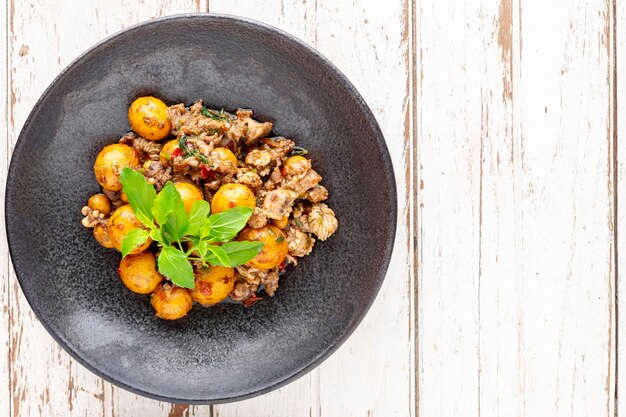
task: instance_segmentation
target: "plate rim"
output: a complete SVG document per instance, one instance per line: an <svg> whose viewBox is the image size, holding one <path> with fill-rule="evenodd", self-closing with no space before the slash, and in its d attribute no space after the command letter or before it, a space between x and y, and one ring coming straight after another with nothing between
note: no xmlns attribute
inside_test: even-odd
<svg viewBox="0 0 626 417"><path fill-rule="evenodd" d="M50 336L75 360L95 375L116 386L133 393L156 400L172 403L183 403L191 405L205 405L235 402L259 396L282 387L305 375L320 365L336 351L354 333L370 310L379 293L388 271L395 244L398 206L397 188L393 164L385 138L375 117L365 100L343 72L316 49L297 37L281 29L263 22L236 15L204 12L167 15L140 22L122 29L102 39L88 48L66 66L48 85L32 108L21 129L12 152L6 180L4 205L5 213L4 227L12 266L23 294L38 320ZM14 184L16 159L25 143L25 132L40 109L41 105L51 93L52 89L71 69L89 59L93 53L111 41L137 29L159 24L169 21L186 20L189 19L203 20L208 23L212 21L228 21L273 33L309 53L348 90L355 99L374 132L377 143L382 150L381 157L387 173L386 178L392 198L390 202L391 214L386 249L382 259L382 268L373 283L374 291L368 303L341 335L304 366L279 380L243 394L214 399L182 398L170 397L135 386L127 384L93 366L80 352L73 348L71 343L54 330L38 306L31 302L30 295L23 290L22 279L13 262L14 252L9 225L10 194Z"/></svg>

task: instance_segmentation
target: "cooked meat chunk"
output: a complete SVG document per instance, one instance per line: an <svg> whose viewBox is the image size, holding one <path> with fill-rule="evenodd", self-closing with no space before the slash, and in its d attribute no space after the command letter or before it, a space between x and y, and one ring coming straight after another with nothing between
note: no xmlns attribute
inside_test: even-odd
<svg viewBox="0 0 626 417"><path fill-rule="evenodd" d="M309 169L304 175L300 175L292 177L283 182L283 188L290 189L296 192L298 196L304 193L310 189L314 187L321 181L322 177L316 172L312 169Z"/></svg>
<svg viewBox="0 0 626 417"><path fill-rule="evenodd" d="M306 256L310 253L313 248L315 240L310 234L303 231L296 227L290 226L287 231L287 238L289 249L289 253L294 256L301 257Z"/></svg>
<svg viewBox="0 0 626 417"><path fill-rule="evenodd" d="M240 183L247 186L252 189L259 188L262 184L261 179L257 173L247 168L238 168L236 175L236 182Z"/></svg>
<svg viewBox="0 0 626 417"><path fill-rule="evenodd" d="M241 280L236 282L233 290L230 294L230 298L234 301L242 301L254 295L258 289L258 285L251 284L243 280Z"/></svg>
<svg viewBox="0 0 626 417"><path fill-rule="evenodd" d="M267 136L271 131L273 127L273 124L269 122L261 123L251 118L253 114L251 110L242 109L238 109L235 114L235 118L232 121L228 130L227 134L230 139L237 142L243 138L246 145L251 145L261 138Z"/></svg>
<svg viewBox="0 0 626 417"><path fill-rule="evenodd" d="M275 161L276 160L286 157L292 150L296 144L292 140L281 137L276 137L274 138L265 138L261 140L264 149L267 149L271 151L271 159Z"/></svg>
<svg viewBox="0 0 626 417"><path fill-rule="evenodd" d="M253 166L259 168L265 167L265 166L269 165L272 160L272 156L271 151L258 149L254 149L246 155L245 163Z"/></svg>
<svg viewBox="0 0 626 417"><path fill-rule="evenodd" d="M170 161L171 164L175 173L186 173L195 168L201 168L208 160L209 162L210 155L214 148L213 142L208 144L198 137L195 137L187 137L185 141L187 150L179 154L172 157Z"/></svg>
<svg viewBox="0 0 626 417"><path fill-rule="evenodd" d="M252 214L247 223L250 227L257 229L262 227L266 225L267 223L267 217L259 207L255 207L254 213Z"/></svg>
<svg viewBox="0 0 626 417"><path fill-rule="evenodd" d="M278 286L279 277L278 268L275 268L268 271L265 275L261 277L261 282L263 285L266 293L271 297L273 297L276 290L277 290Z"/></svg>
<svg viewBox="0 0 626 417"><path fill-rule="evenodd" d="M328 190L324 186L318 185L308 191L304 197L306 199L313 203L324 201L328 198Z"/></svg>
<svg viewBox="0 0 626 417"><path fill-rule="evenodd" d="M268 193L264 198L262 208L265 215L269 218L279 220L291 213L293 203L298 198L299 194L290 189L278 189Z"/></svg>
<svg viewBox="0 0 626 417"><path fill-rule="evenodd" d="M187 109L182 103L168 107L167 112L172 124L172 134L177 135L183 134L197 136L203 133L209 134L209 136L226 131L230 126L230 116L225 113L217 113L205 110L201 100L195 103ZM204 115L211 114L211 116Z"/></svg>

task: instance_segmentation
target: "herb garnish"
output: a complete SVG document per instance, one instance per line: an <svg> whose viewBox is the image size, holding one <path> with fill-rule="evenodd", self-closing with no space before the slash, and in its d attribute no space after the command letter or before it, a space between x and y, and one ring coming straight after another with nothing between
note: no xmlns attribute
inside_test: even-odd
<svg viewBox="0 0 626 417"><path fill-rule="evenodd" d="M298 146L294 146L291 153L292 156L300 155L304 155L308 154L308 150L304 148Z"/></svg>
<svg viewBox="0 0 626 417"><path fill-rule="evenodd" d="M180 195L172 182L168 182L158 194L141 173L126 167L121 171L120 180L131 206L146 229L139 228L131 230L124 239L121 247L123 258L138 246L143 245L150 236L161 248L157 263L159 272L180 287L194 288L194 273L190 261L199 261L205 266L212 265L230 267L242 265L257 255L264 246L264 242L236 241L230 242L246 224L254 209L247 207L236 207L221 213L210 215L210 203L203 200L195 202L188 215L185 209Z"/></svg>
<svg viewBox="0 0 626 417"><path fill-rule="evenodd" d="M187 144L187 138L184 134L179 138L178 147L181 149L183 158L186 159L192 157L196 157L206 164L210 164L208 158L204 155L197 149L190 149Z"/></svg>
<svg viewBox="0 0 626 417"><path fill-rule="evenodd" d="M224 111L224 109L222 109L218 112L215 111L203 106L202 111L201 109L201 114L214 120L222 121L226 122L230 122L230 118Z"/></svg>

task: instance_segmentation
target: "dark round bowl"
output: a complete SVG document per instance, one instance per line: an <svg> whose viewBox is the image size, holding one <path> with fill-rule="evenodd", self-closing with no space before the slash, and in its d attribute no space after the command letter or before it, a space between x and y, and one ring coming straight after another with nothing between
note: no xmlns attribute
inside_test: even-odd
<svg viewBox="0 0 626 417"><path fill-rule="evenodd" d="M41 97L26 121L14 151L8 175L6 194L6 226L12 261L22 289L36 315L59 344L88 369L120 387L155 399L187 403L214 403L240 400L278 388L313 369L341 345L358 325L375 298L386 273L394 241L396 221L396 192L393 170L384 138L370 109L349 81L325 58L299 40L270 26L232 16L196 14L157 19L127 29L94 46L63 71ZM90 195L100 190L91 167L101 147L114 142L128 129L127 108L135 97L148 94L158 96L168 103L204 101L212 107L232 110L238 107L253 108L257 119L275 122L275 133L295 139L298 145L307 148L330 193L329 205L335 210L340 226L336 234L324 242L317 242L311 255L302 259L294 270L282 277L276 295L249 308L234 304L223 304L210 308L195 307L186 318L171 323L156 318L147 297L128 292L117 275L120 253L100 247L81 223L80 210Z"/></svg>

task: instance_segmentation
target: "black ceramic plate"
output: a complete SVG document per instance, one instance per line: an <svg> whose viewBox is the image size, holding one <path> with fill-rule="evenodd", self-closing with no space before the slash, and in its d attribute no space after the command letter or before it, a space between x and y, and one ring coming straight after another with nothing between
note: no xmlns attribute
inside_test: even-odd
<svg viewBox="0 0 626 417"><path fill-rule="evenodd" d="M393 245L396 217L396 193L392 166L384 139L372 113L349 81L327 60L300 41L272 27L236 17L199 14L157 19L125 30L96 45L63 71L38 101L23 128L11 161L6 190L6 224L11 256L23 292L41 322L61 346L86 367L111 382L136 393L163 400L188 403L213 403L244 399L274 389L308 372L333 352L350 335L371 305L385 276ZM135 97L148 94L158 96L168 103L191 102L201 98L213 108L253 108L258 119L275 122L275 131L309 150L315 168L322 174L341 227L327 242L317 242L311 256L304 258L296 269L282 277L276 296L248 308L233 303L207 309L197 307L184 319L171 323L156 318L147 297L129 293L116 275L120 254L100 247L81 223L80 209L92 193L100 191L91 167L99 150L128 130L127 108Z"/></svg>

